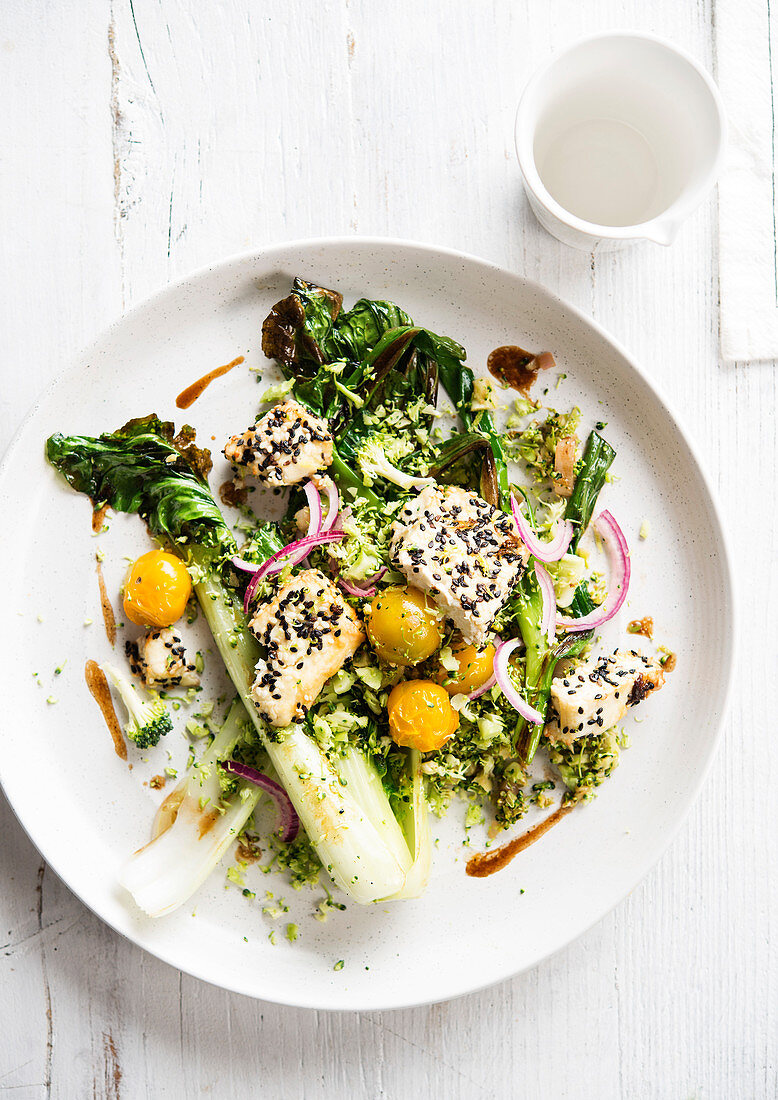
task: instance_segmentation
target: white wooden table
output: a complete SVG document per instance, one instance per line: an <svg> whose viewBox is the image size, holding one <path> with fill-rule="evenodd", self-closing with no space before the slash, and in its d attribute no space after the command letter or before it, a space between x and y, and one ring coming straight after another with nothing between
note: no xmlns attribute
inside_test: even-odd
<svg viewBox="0 0 778 1100"><path fill-rule="evenodd" d="M535 63L561 42L607 27L635 27L668 36L714 67L715 0L467 0L320 0L4 0L0 7L0 120L3 385L0 389L0 444L5 445L38 392L77 349L127 306L211 259L285 238L351 233L417 238L477 253L547 284L605 325L647 365L684 413L718 486L743 568L740 669L725 740L702 796L665 857L633 895L582 939L533 972L453 1003L404 1011L357 1014L297 1011L226 994L176 972L123 941L91 915L47 869L0 797L0 1091L21 1100L42 1097L526 1097L754 1098L778 1095L778 812L770 781L778 778L775 718L767 699L776 689L776 364L719 364L715 208L710 202L688 222L672 250L651 246L597 257L567 250L540 231L522 197L512 146L512 117L520 89ZM5 720L19 721L7 683Z"/></svg>

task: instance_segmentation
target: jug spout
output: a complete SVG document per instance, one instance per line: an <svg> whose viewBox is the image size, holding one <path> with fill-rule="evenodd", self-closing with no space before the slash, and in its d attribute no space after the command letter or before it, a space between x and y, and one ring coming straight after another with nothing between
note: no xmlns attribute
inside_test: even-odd
<svg viewBox="0 0 778 1100"><path fill-rule="evenodd" d="M644 229L642 236L646 239L666 247L673 244L681 227L681 219L665 219L657 219L649 223Z"/></svg>

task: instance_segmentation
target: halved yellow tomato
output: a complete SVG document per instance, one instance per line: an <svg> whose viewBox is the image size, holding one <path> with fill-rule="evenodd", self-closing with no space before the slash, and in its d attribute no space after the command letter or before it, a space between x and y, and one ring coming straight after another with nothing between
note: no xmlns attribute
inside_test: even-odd
<svg viewBox="0 0 778 1100"><path fill-rule="evenodd" d="M492 677L495 648L490 642L481 648L465 643L461 638L452 644L452 653L458 664L457 670L449 671L441 665L437 678L444 686L450 695L463 694L470 694L485 684Z"/></svg>

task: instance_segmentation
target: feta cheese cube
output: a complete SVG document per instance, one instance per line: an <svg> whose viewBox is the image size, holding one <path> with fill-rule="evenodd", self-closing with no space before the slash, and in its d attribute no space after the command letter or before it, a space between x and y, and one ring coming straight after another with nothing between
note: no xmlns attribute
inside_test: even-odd
<svg viewBox="0 0 778 1100"><path fill-rule="evenodd" d="M658 662L634 650L626 652L617 650L608 656L591 656L552 681L550 696L555 715L543 732L550 741L570 745L580 737L601 733L612 728L622 719L628 708L634 706L663 685L665 672Z"/></svg>
<svg viewBox="0 0 778 1100"><path fill-rule="evenodd" d="M179 634L172 628L153 629L137 642L126 642L126 651L133 672L140 676L147 686L154 688L180 686L184 687L199 686L200 680L193 663L188 662L184 645Z"/></svg>
<svg viewBox="0 0 778 1100"><path fill-rule="evenodd" d="M332 438L326 422L310 413L294 400L290 399L275 406L247 431L230 439L224 449L225 457L233 464L241 467L266 484L275 486L296 484L331 465L333 454Z"/></svg>
<svg viewBox="0 0 778 1100"><path fill-rule="evenodd" d="M362 626L356 614L326 577L319 570L309 569L293 577L283 585L272 600L258 608L248 625L267 652L265 657L257 663L255 679L251 693L261 716L273 726L285 726L301 718L320 693L326 681L336 674L364 640Z"/></svg>
<svg viewBox="0 0 778 1100"><path fill-rule="evenodd" d="M393 526L390 547L391 560L413 586L427 592L442 612L460 631L466 643L483 644L497 614L510 595L528 560L528 553L519 540L512 518L495 509L475 493L455 486L429 486L404 506Z"/></svg>

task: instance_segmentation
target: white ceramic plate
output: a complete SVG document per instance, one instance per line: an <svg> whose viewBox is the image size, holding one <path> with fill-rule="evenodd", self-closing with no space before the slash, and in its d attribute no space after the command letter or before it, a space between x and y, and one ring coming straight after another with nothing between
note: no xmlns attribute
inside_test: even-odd
<svg viewBox="0 0 778 1100"><path fill-rule="evenodd" d="M446 250L386 240L345 239L292 243L226 261L165 290L115 323L39 401L9 450L0 479L5 515L15 517L0 550L6 595L0 619L9 650L3 664L17 719L0 731L0 779L19 819L50 865L85 903L118 931L168 963L210 982L248 995L304 1007L370 1009L439 1001L490 984L534 965L581 934L632 889L665 849L700 788L716 744L732 674L733 588L722 527L708 484L685 434L649 379L600 328L545 290L489 263ZM89 501L69 490L43 460L44 439L53 431L99 433L152 410L180 422L185 416L217 453L227 435L251 423L260 391L248 366L269 371L260 349L261 320L297 274L343 292L348 305L359 296L394 299L424 325L462 341L478 373L491 349L506 342L553 351L567 379L549 399L559 407L580 404L584 428L601 419L619 456L601 501L616 514L633 549L633 579L628 605L605 636L615 646L629 618L653 615L658 639L678 651L678 668L628 727L634 743L595 801L569 816L500 873L482 881L466 877L461 815L454 812L433 831L440 838L428 891L422 900L335 911L325 924L310 915L322 891L296 893L250 867L246 881L258 898L250 902L217 871L187 907L157 922L143 917L115 882L125 857L146 841L161 793L144 785L169 762L184 766L187 741L173 732L144 764L135 750L132 771L115 755L105 725L83 682L84 660L110 656L100 617L94 557L99 545L114 604L127 560L149 544L136 517L114 517L106 534L92 538ZM174 396L197 377L243 353L247 365L215 381L187 414L176 413ZM260 911L265 889L285 898L290 911L276 922ZM207 694L218 692L219 661L212 658ZM196 623L186 636L195 649L208 643ZM287 921L299 924L299 939L291 945L284 936ZM648 541L637 539L644 518L652 525ZM227 468L217 461L211 483L218 485ZM472 831L473 846L483 844L483 832Z"/></svg>

